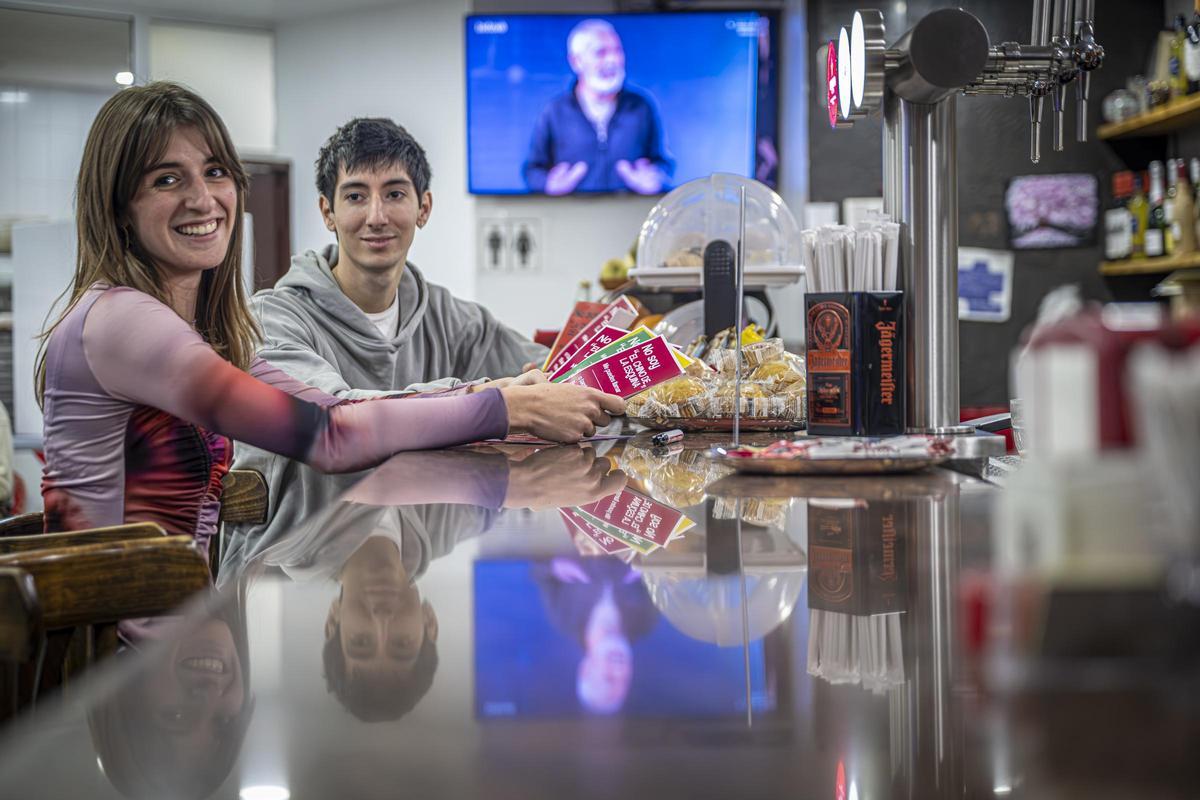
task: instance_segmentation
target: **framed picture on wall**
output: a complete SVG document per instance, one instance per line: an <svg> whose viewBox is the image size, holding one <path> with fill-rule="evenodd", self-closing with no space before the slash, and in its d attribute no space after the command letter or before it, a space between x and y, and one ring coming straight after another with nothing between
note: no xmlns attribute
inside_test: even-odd
<svg viewBox="0 0 1200 800"><path fill-rule="evenodd" d="M1019 176L1011 179L1005 192L1005 206L1011 247L1018 250L1071 248L1087 246L1096 243L1099 214L1099 182L1095 175L1083 173L1054 174Z"/></svg>

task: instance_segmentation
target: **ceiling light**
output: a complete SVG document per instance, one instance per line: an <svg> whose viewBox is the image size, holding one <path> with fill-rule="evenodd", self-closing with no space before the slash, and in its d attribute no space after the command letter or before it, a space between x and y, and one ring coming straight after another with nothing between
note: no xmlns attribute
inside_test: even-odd
<svg viewBox="0 0 1200 800"><path fill-rule="evenodd" d="M289 790L285 787L272 785L261 785L241 788L240 794L241 800L289 800L290 796Z"/></svg>
<svg viewBox="0 0 1200 800"><path fill-rule="evenodd" d="M17 103L24 103L29 100L29 96L28 92L22 91L17 91L7 90L5 91L0 91L0 103L16 104Z"/></svg>
<svg viewBox="0 0 1200 800"><path fill-rule="evenodd" d="M121 86L129 86L133 84L134 80L134 76L132 72L126 71L122 71L115 74L114 81Z"/></svg>

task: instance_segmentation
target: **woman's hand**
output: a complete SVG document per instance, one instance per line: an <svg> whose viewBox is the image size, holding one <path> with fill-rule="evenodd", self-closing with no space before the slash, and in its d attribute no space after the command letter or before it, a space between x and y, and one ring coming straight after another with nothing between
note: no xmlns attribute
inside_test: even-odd
<svg viewBox="0 0 1200 800"><path fill-rule="evenodd" d="M595 434L596 429L610 423L612 415L623 414L625 405L622 398L587 387L570 384L541 383L533 385L511 385L500 389L508 409L510 430L529 433L548 440L571 443Z"/></svg>

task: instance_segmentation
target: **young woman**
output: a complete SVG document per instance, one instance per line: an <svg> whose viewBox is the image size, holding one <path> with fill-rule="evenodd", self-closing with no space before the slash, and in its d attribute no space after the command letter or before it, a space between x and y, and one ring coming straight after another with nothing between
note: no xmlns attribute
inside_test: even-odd
<svg viewBox="0 0 1200 800"><path fill-rule="evenodd" d="M623 410L622 400L582 387L540 384L346 403L294 380L254 356L257 330L247 308L241 282L242 216L247 179L223 122L203 99L176 84L156 83L120 91L101 108L87 138L77 186L78 258L66 312L45 332L38 377L44 414L44 495L46 530L68 530L138 521L157 521L170 533L191 533L206 544L217 523L222 478L231 460L231 438L307 463L323 471L346 471L371 465L400 450L433 448L504 435L514 428L559 441L576 441Z"/></svg>

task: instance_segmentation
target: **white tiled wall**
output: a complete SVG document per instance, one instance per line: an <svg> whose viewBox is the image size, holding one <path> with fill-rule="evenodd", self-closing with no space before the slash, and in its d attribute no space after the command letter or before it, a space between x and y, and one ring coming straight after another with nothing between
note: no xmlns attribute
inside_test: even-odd
<svg viewBox="0 0 1200 800"><path fill-rule="evenodd" d="M24 98L22 102L0 102L0 217L24 217L50 219L69 219L73 214L73 190L87 132L99 108L112 93L103 91L0 85L0 99Z"/></svg>

